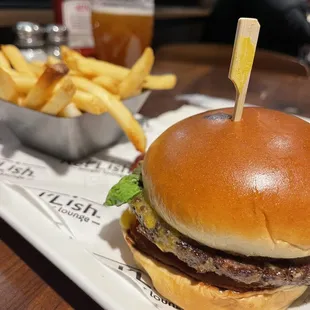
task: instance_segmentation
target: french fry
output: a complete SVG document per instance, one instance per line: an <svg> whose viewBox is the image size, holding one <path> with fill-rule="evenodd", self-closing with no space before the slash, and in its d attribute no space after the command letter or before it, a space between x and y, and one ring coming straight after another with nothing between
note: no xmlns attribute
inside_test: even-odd
<svg viewBox="0 0 310 310"><path fill-rule="evenodd" d="M142 89L138 89L137 91L132 94L132 98L133 97L140 95L142 93Z"/></svg>
<svg viewBox="0 0 310 310"><path fill-rule="evenodd" d="M32 71L35 75L37 77L39 77L44 71L44 67L40 67L32 63L29 63L29 65Z"/></svg>
<svg viewBox="0 0 310 310"><path fill-rule="evenodd" d="M54 64L61 63L62 61L54 56L48 56L47 63L48 64L52 65ZM70 70L68 74L70 75L77 76L81 76L81 73L77 71L73 70Z"/></svg>
<svg viewBox="0 0 310 310"><path fill-rule="evenodd" d="M85 78L81 77L72 77L73 82L77 87L77 88L90 93L99 98L106 107L107 111L116 121L119 125L124 131L129 139L139 152L145 152L146 144L146 138L143 130L140 125L128 109L124 106L122 102L118 100L108 92L108 91Z"/></svg>
<svg viewBox="0 0 310 310"><path fill-rule="evenodd" d="M68 74L72 76L81 76L83 75L79 72L74 70L70 70Z"/></svg>
<svg viewBox="0 0 310 310"><path fill-rule="evenodd" d="M61 60L54 56L48 56L47 60L47 64L49 65L53 65L56 64L61 63Z"/></svg>
<svg viewBox="0 0 310 310"><path fill-rule="evenodd" d="M46 104L40 109L40 111L47 114L56 115L61 111L70 103L73 96L76 90L75 86L70 79L71 78L67 78L62 81L61 85L57 91L53 93L52 97L48 100Z"/></svg>
<svg viewBox="0 0 310 310"><path fill-rule="evenodd" d="M37 79L33 77L26 75L13 75L12 78L16 85L18 93L27 94L35 85L37 81Z"/></svg>
<svg viewBox="0 0 310 310"><path fill-rule="evenodd" d="M115 79L121 80L125 78L128 74L130 70L126 68L102 61L94 60L86 58L68 57L65 62L70 69L78 71L82 73L82 75L86 76L91 78L99 76L108 76Z"/></svg>
<svg viewBox="0 0 310 310"><path fill-rule="evenodd" d="M74 103L71 103L67 105L58 115L59 116L68 118L72 118L81 116L82 114L78 108L76 107Z"/></svg>
<svg viewBox="0 0 310 310"><path fill-rule="evenodd" d="M77 90L74 95L72 99L72 101L77 107L79 109L82 111L98 115L103 113L107 111L106 106L101 101L99 98L88 93L80 90Z"/></svg>
<svg viewBox="0 0 310 310"><path fill-rule="evenodd" d="M83 76L83 73L80 72L77 67L75 58L71 57L68 57L64 59L64 63L68 66L69 70L70 68L69 75L74 76Z"/></svg>
<svg viewBox="0 0 310 310"><path fill-rule="evenodd" d="M109 91L109 92L114 94L118 94L118 86L120 82L120 80L107 76L100 76L93 78L93 82L104 88Z"/></svg>
<svg viewBox="0 0 310 310"><path fill-rule="evenodd" d="M143 83L143 88L153 90L165 90L172 89L175 87L177 79L175 75L173 74L168 74L164 75L154 76L150 75L146 77Z"/></svg>
<svg viewBox="0 0 310 310"><path fill-rule="evenodd" d="M67 65L70 70L71 72L71 70L80 72L80 70L78 68L77 63L77 59L73 57L69 56L67 57L63 57L63 62Z"/></svg>
<svg viewBox="0 0 310 310"><path fill-rule="evenodd" d="M129 73L130 73L130 69L103 61L90 58L86 58L76 52L64 47L63 49L65 54L66 63L71 70L76 70L80 72L80 74L90 78L97 84L105 88L104 84L103 79L110 79L119 81L124 80ZM150 75L146 76L143 82L143 88L156 90L165 89L165 90L174 88L176 84L176 76L173 74L168 74L164 75L160 75L156 76ZM109 90L110 92L115 93L113 90ZM151 49L148 50L152 51Z"/></svg>
<svg viewBox="0 0 310 310"><path fill-rule="evenodd" d="M0 67L3 68L11 69L11 66L8 60L5 56L1 50L0 52Z"/></svg>
<svg viewBox="0 0 310 310"><path fill-rule="evenodd" d="M16 85L11 76L5 71L1 68L0 69L0 98L5 100L8 101L16 103L17 101L18 96L18 92L16 86Z"/></svg>
<svg viewBox="0 0 310 310"><path fill-rule="evenodd" d="M60 48L61 57L63 61L67 58L70 57L78 59L88 59L79 53L80 52L75 51L67 46L63 45Z"/></svg>
<svg viewBox="0 0 310 310"><path fill-rule="evenodd" d="M36 75L33 73L29 64L25 59L18 48L16 46L12 45L2 45L2 51L6 57L10 62L14 69L19 72L28 74L32 76Z"/></svg>
<svg viewBox="0 0 310 310"><path fill-rule="evenodd" d="M32 64L37 66L40 67L45 67L46 65L46 63L44 61L36 60L31 62Z"/></svg>
<svg viewBox="0 0 310 310"><path fill-rule="evenodd" d="M84 59L84 57L82 55L75 51L71 49L66 46L61 46L61 53L62 61L72 70L77 70L76 64L76 60L79 59Z"/></svg>
<svg viewBox="0 0 310 310"><path fill-rule="evenodd" d="M88 64L97 76L101 75L106 75L116 79L121 80L125 78L129 73L130 69L117 65L107 62L99 60L92 59L87 60Z"/></svg>
<svg viewBox="0 0 310 310"><path fill-rule="evenodd" d="M17 99L17 105L22 107L23 106L23 102L25 98L25 96L19 96Z"/></svg>
<svg viewBox="0 0 310 310"><path fill-rule="evenodd" d="M15 69L9 68L3 68L5 67L1 68L8 73L11 77L16 76L22 76L20 75L26 76L30 76L27 74L21 73L16 71Z"/></svg>
<svg viewBox="0 0 310 310"><path fill-rule="evenodd" d="M128 75L122 81L119 86L119 93L122 99L127 98L133 96L136 91L141 88L144 80L149 74L153 66L154 62L154 54L152 48L146 48L144 52L140 58L136 62L133 66Z"/></svg>
<svg viewBox="0 0 310 310"><path fill-rule="evenodd" d="M68 46L64 46L64 45L60 47L61 53L62 58L71 57L79 58L83 58L85 57L81 55L81 54L77 52L72 49L71 50Z"/></svg>
<svg viewBox="0 0 310 310"><path fill-rule="evenodd" d="M50 95L56 83L68 73L68 68L63 64L56 64L51 66L47 66L44 72L40 77L35 85L30 91L25 99L23 103L26 107L33 109L41 108Z"/></svg>

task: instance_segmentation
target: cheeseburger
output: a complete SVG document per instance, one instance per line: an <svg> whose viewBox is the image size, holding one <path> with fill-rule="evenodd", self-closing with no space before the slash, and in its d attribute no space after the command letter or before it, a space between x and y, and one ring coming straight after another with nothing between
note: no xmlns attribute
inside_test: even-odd
<svg viewBox="0 0 310 310"><path fill-rule="evenodd" d="M241 122L232 122L233 109L222 109L207 112L190 117L177 123L165 131L149 148L143 160L131 175L123 177L109 192L105 205L121 205L129 202L129 209L122 214L121 223L125 239L137 263L150 277L156 290L166 298L186 310L213 309L245 310L252 309L285 309L305 291L310 282L310 127L308 123L296 117L263 108L245 108Z"/></svg>

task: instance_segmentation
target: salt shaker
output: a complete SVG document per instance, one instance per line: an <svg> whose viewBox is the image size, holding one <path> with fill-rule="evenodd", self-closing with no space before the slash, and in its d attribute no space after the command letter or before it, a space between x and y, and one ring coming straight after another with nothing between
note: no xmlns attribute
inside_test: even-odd
<svg viewBox="0 0 310 310"><path fill-rule="evenodd" d="M27 60L32 61L36 60L40 60L44 61L46 58L46 54L44 50L44 29L40 25L30 22L24 21L16 23L15 28L16 38L15 45L19 48L21 52Z"/></svg>
<svg viewBox="0 0 310 310"><path fill-rule="evenodd" d="M62 25L53 24L49 24L46 28L46 32L47 36L46 41L46 51L48 56L54 56L58 58L60 58L60 46L63 45L67 45L68 39L68 32L66 26Z"/></svg>

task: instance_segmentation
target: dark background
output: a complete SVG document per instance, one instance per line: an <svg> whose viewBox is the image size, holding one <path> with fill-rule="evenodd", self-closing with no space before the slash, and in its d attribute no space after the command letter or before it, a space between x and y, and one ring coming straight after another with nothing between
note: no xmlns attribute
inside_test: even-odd
<svg viewBox="0 0 310 310"><path fill-rule="evenodd" d="M169 19L171 18L156 20L155 23L155 33L153 41L153 46L155 49L160 46L167 43L186 42L198 42L202 39L206 17L193 17L189 18L179 18ZM0 9L23 9L27 10L40 9L53 9L53 0L0 0ZM155 0L156 7L184 7L188 8L192 7L196 8L201 6L202 0ZM0 27L0 44L9 44L14 43L15 36L12 28L12 26Z"/></svg>
<svg viewBox="0 0 310 310"><path fill-rule="evenodd" d="M0 8L51 8L52 6L52 0L0 0ZM199 5L201 1L197 0L180 0L176 1L170 0L164 1L166 0L155 0L155 4L157 5L176 6L192 6Z"/></svg>
<svg viewBox="0 0 310 310"><path fill-rule="evenodd" d="M0 0L0 8L50 8L52 5L52 1L50 0Z"/></svg>
<svg viewBox="0 0 310 310"><path fill-rule="evenodd" d="M262 1L258 0L224 0L217 2L219 0L155 0L155 4L157 9L156 14L154 34L152 46L155 50L162 45L173 43L192 43L209 42L220 44L233 44L237 21L240 16L245 16L258 18L262 25L258 47L261 48L286 54L297 57L302 49L306 44L310 45L310 26L302 15L298 16L298 21L294 20L292 13L296 13L298 3L306 0L266 0ZM52 19L53 5L53 0L0 0L0 22L1 20L1 9L8 9L12 11L15 9L23 10L17 18L22 18L23 14L27 11L31 14L36 9L43 9L48 12L50 21ZM0 27L0 44L7 44L14 43L14 34L11 25ZM210 17L205 14L200 14L196 11L205 11L207 7L211 12L214 4L217 3L214 13ZM171 18L171 7L177 8L181 8L182 14L176 13ZM288 10L280 9L284 7L293 7ZM185 13L187 11L195 11L195 14ZM273 6L280 7L273 10ZM158 13L164 13L164 17ZM6 14L3 10L2 14ZM14 24L16 20L11 22Z"/></svg>

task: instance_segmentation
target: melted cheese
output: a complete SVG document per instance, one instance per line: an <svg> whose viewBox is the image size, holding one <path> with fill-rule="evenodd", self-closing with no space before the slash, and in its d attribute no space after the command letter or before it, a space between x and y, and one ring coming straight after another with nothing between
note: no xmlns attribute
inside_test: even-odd
<svg viewBox="0 0 310 310"><path fill-rule="evenodd" d="M134 222L135 224L136 219L135 215L129 210L131 209L126 209L123 213L120 219L120 222L122 229L126 230L130 229L131 226Z"/></svg>
<svg viewBox="0 0 310 310"><path fill-rule="evenodd" d="M180 234L163 220L150 205L147 201L143 195L142 195L132 201L130 204L134 211L137 215L140 223L144 225L152 234L152 241L161 251L166 252L173 252L175 249L177 243L180 239Z"/></svg>

